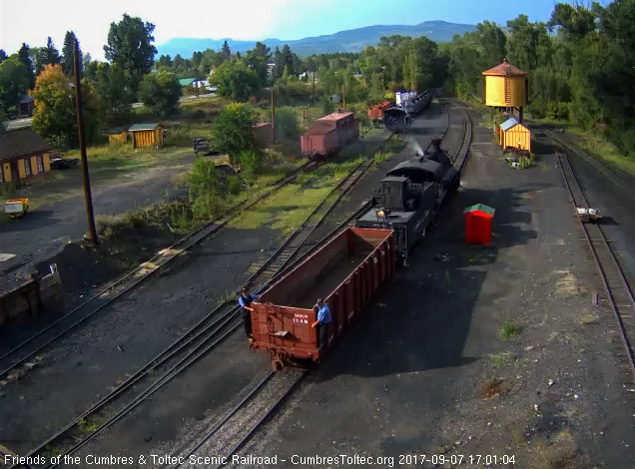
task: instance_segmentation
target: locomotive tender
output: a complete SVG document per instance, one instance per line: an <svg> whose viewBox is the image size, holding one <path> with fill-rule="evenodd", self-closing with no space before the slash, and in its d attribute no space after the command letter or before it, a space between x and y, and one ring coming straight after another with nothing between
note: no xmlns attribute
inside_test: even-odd
<svg viewBox="0 0 635 469"><path fill-rule="evenodd" d="M445 152L440 149L440 139L434 139L432 145L432 151L400 163L387 173L374 194L372 207L355 221L355 226L361 228L392 229L395 234L395 254L401 258L404 266L408 266L408 254L417 242L424 237L428 228L434 220L443 203L451 191L458 189L460 182L460 175Z"/></svg>

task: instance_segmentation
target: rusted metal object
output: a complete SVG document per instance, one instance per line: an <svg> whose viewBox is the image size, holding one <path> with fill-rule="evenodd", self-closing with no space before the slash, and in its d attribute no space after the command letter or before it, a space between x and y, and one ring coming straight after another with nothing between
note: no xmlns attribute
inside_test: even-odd
<svg viewBox="0 0 635 469"><path fill-rule="evenodd" d="M316 120L313 124L301 137L301 149L302 155L313 159L331 156L337 153L346 145L359 139L359 122L352 112L343 111L330 114L321 118Z"/></svg>
<svg viewBox="0 0 635 469"><path fill-rule="evenodd" d="M386 100L381 103L371 106L368 110L368 115L370 119L374 119L383 120L384 115L384 111L394 106L394 102Z"/></svg>
<svg viewBox="0 0 635 469"><path fill-rule="evenodd" d="M391 277L395 267L393 230L348 228L269 288L256 302L252 303L253 311L251 316L253 336L252 348L269 350L275 370L285 366L319 362L328 348L341 339L343 334L362 313L374 294L384 281ZM318 331L310 326L316 321L317 313L312 309L319 296L331 309L331 322L328 329L326 347L318 347Z"/></svg>

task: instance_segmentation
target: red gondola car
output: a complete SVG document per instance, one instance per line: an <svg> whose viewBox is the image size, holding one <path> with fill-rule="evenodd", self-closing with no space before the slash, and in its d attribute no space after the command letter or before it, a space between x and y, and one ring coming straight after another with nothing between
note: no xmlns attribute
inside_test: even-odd
<svg viewBox="0 0 635 469"><path fill-rule="evenodd" d="M318 362L330 346L341 339L344 333L362 313L382 283L392 276L395 266L393 230L377 229L348 228L274 284L252 305L254 310L251 316L253 339L251 347L255 349L264 349L270 352L274 369L279 369L286 365ZM317 330L310 327L316 320L316 313L312 308L318 296L331 308L331 323L327 332L327 346L318 348Z"/></svg>

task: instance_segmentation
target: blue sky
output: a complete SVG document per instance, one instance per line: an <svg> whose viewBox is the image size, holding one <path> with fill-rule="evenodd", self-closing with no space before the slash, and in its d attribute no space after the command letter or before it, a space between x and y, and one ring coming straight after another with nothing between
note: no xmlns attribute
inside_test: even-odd
<svg viewBox="0 0 635 469"><path fill-rule="evenodd" d="M109 23L120 20L124 12L156 24L155 39L158 45L174 37L223 38L229 37L244 40L274 38L291 40L379 24L415 24L429 20L442 20L458 23L475 24L486 19L500 23L524 13L533 21L548 20L556 0L522 0L491 1L463 0L212 0L176 2L164 0L110 0L103 2L80 0L28 0L28 21L24 21L25 3L13 0L0 0L0 47L10 54L17 51L23 41L33 47L45 45L47 36L51 36L60 50L66 30L73 30L79 38L83 51L91 53L94 58L103 59L103 45L106 41Z"/></svg>

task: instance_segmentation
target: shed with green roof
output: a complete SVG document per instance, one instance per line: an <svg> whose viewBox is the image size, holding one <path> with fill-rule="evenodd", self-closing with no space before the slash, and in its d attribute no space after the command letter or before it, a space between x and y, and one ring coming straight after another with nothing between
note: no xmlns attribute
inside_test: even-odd
<svg viewBox="0 0 635 469"><path fill-rule="evenodd" d="M127 143L129 126L123 126L121 127L112 128L106 131L109 139L109 144L114 145L119 145Z"/></svg>
<svg viewBox="0 0 635 469"><path fill-rule="evenodd" d="M144 148L153 147L158 148L163 146L165 129L160 123L146 123L142 124L136 124L130 127L128 130L132 135L134 148Z"/></svg>

